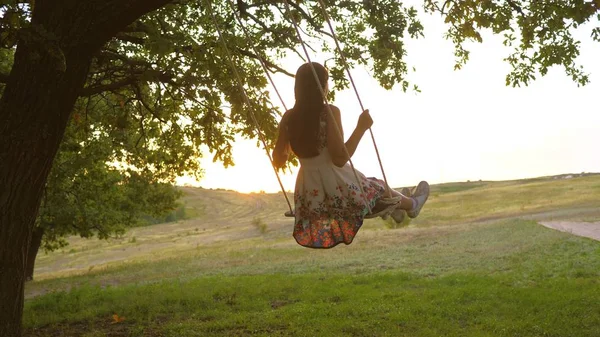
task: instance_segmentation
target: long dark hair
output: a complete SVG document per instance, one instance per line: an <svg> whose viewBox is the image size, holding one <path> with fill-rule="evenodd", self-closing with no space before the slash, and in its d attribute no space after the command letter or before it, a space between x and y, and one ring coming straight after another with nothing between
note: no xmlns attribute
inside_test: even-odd
<svg viewBox="0 0 600 337"><path fill-rule="evenodd" d="M324 99L315 79L312 67L314 67L322 87L325 91L328 79L328 72L320 63L313 62L304 64L298 68L295 78L295 104L290 115L288 126L291 148L298 157L303 158L313 157L319 154L318 147L318 139L320 124L320 116L324 107Z"/></svg>

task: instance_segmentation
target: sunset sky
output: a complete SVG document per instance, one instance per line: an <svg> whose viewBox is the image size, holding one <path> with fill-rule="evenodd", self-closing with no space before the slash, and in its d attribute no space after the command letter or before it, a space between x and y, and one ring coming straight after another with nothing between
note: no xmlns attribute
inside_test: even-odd
<svg viewBox="0 0 600 337"><path fill-rule="evenodd" d="M393 187L416 185L421 179L434 183L473 180L504 180L557 174L600 171L600 110L598 104L600 92L600 44L590 39L591 26L581 28L575 36L582 40L579 62L590 75L591 83L580 88L558 67L552 68L547 76L541 77L527 87L515 88L505 86L505 76L511 68L503 60L512 50L503 46L500 37L485 33L483 44L469 44L470 60L462 70L454 71L453 45L443 38L444 27L439 16L423 16L426 38L407 41L409 67L416 66L416 73L409 73L409 80L420 87L422 93L403 93L399 87L387 92L362 67L352 70L362 100L374 119L373 130L389 183ZM221 163L213 163L209 152L200 162L206 173L199 183L183 177L179 182L210 188L223 188L246 192L258 191L275 192L280 189L264 150L255 147L256 141L239 140L234 149L235 167L224 169ZM367 132L353 158L354 165L367 176L381 176L372 142ZM346 138L350 135L361 111L353 91L347 90L337 94L334 104L341 108ZM293 80L285 76L275 76L276 83L288 106L293 106ZM295 172L282 177L286 190L294 190ZM293 72L302 62L291 60L285 67ZM323 63L324 55L311 55L312 60Z"/></svg>

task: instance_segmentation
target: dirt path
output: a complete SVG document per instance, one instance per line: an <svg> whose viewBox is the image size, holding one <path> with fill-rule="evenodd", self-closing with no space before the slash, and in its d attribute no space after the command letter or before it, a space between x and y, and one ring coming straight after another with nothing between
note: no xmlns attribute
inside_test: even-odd
<svg viewBox="0 0 600 337"><path fill-rule="evenodd" d="M576 235L591 238L600 241L600 222L583 222L561 221L543 221L539 223L543 225L543 226L561 231L570 233Z"/></svg>

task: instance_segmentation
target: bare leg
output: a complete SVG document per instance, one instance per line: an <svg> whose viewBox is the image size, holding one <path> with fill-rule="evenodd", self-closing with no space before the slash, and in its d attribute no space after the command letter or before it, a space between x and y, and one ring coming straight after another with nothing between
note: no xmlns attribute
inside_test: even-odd
<svg viewBox="0 0 600 337"><path fill-rule="evenodd" d="M412 209L414 204L413 203L413 199L409 197L403 196L402 195L402 200L401 200L399 208L400 208L407 211Z"/></svg>
<svg viewBox="0 0 600 337"><path fill-rule="evenodd" d="M411 210L413 207L413 201L411 197L403 195L400 192L390 188L391 194L392 192L393 197L397 197L400 196L402 197L399 208L405 210Z"/></svg>
<svg viewBox="0 0 600 337"><path fill-rule="evenodd" d="M429 194L429 184L425 181L420 181L413 193L409 190L403 189L403 191L406 195L402 194L397 191L391 190L393 195L397 197L400 196L401 200L396 209L392 212L391 216L397 223L401 223L405 218L405 214L412 218L416 218L427 199Z"/></svg>

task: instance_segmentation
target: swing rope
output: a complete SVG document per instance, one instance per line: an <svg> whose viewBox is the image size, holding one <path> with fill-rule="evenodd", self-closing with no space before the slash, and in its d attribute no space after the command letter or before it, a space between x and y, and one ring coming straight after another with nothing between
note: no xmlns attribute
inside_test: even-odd
<svg viewBox="0 0 600 337"><path fill-rule="evenodd" d="M293 214L293 208L285 190L270 153L265 139L260 129L259 123L254 113L254 109L244 87L241 77L238 72L220 29L215 15L210 0L207 0L208 8L217 32L219 39L221 42L232 70L236 78L243 95L245 101L248 107L257 132L260 139L266 152L272 167L274 171L281 189L289 208L289 214ZM263 69L266 69L263 64ZM274 86L273 82L270 83ZM263 63L261 59L261 64ZM279 95L278 90L277 93Z"/></svg>
<svg viewBox="0 0 600 337"><path fill-rule="evenodd" d="M289 208L289 212L286 212L285 216L295 216L292 207L278 173L274 165L259 124L244 86L225 41L214 14L210 0L208 0L208 7L220 40L224 48L226 55L243 94L246 104L250 107L249 111L254 123L257 132L276 175L278 182L283 193ZM369 129L386 186L386 190L389 197L379 200L385 208L373 214L370 204L367 200L361 183L348 152L344 146L344 150L349 159L349 162L362 195L369 212L364 218L373 218L379 216L386 218L397 208L402 197L392 197L372 131L373 130ZM325 101L326 106L330 114L333 114L327 100L324 90L320 83L316 70L312 64L304 42L301 35L298 23L292 15L292 21L297 35L311 68L319 89ZM333 37L349 77L362 110L364 111L364 108L350 72L348 64L343 54L322 1L319 0L324 15L327 21ZM262 57L252 43L252 48L254 52L277 95L283 107L287 112L287 108L276 86ZM228 4L248 40L251 40L248 32L244 26L232 3L228 1ZM335 127L338 133L341 137L341 131L334 118ZM288 13L290 12L290 7L288 1L284 0Z"/></svg>
<svg viewBox="0 0 600 337"><path fill-rule="evenodd" d="M349 78L362 111L366 110L365 109L352 76L350 70L347 60L341 48L329 16L326 10L326 7L323 0L318 0L320 4L321 10L323 15L326 20L336 46L336 48L339 54ZM374 136L373 132L371 128L369 128L369 132L372 140L378 161L382 174L388 196L388 197L392 198L392 195L387 179L382 163L376 142Z"/></svg>
<svg viewBox="0 0 600 337"><path fill-rule="evenodd" d="M320 82L318 75L314 66L312 63L310 56L301 35L299 26L297 21L294 16L295 15L290 15L293 24L299 41L301 45L309 64L313 74L315 81L320 92L324 100L326 108L334 121L334 124L339 136L342 137L342 133L333 116L333 113L327 99L325 91ZM359 178L356 170L353 164L351 157L348 152L345 146L343 146L344 151L349 160L349 163L351 167L358 186L360 190L362 196L368 209L370 215L372 216L372 208L369 201L368 201L362 184ZM287 13L291 12L290 6L288 0L282 0L285 4Z"/></svg>
<svg viewBox="0 0 600 337"><path fill-rule="evenodd" d="M380 216L385 219L395 210L398 208L402 199L402 196L393 197L385 175L373 134L372 130L369 128L378 158L379 164L383 174L386 190L389 197L380 199L380 202L385 208L373 214L371 206L367 199L350 156L345 146L344 151L347 156L355 178L357 182L366 205L369 211L365 218L372 218ZM325 101L329 113L333 116L324 91L320 83L316 70L312 64L306 47L301 35L298 23L294 15L290 15L293 24L298 38L304 52L307 58L318 87ZM343 55L336 36L325 10L324 4L321 2L322 9L328 22L334 40L338 50L343 59L345 67L352 83L353 87L362 109L364 111L363 105L349 70L346 60ZM288 0L282 0L285 4L287 13L291 12ZM340 129L334 118L334 124L339 135L342 136Z"/></svg>

